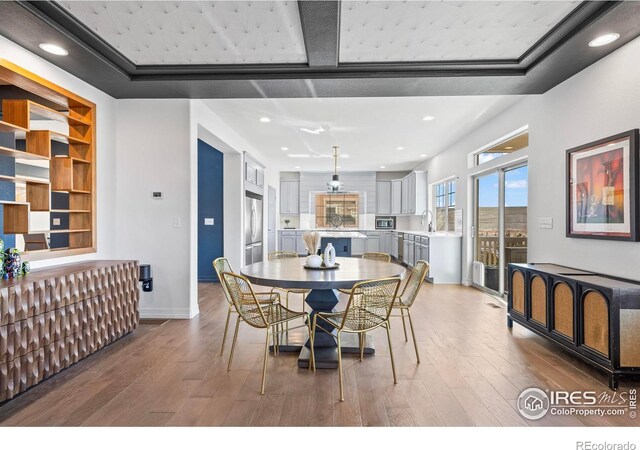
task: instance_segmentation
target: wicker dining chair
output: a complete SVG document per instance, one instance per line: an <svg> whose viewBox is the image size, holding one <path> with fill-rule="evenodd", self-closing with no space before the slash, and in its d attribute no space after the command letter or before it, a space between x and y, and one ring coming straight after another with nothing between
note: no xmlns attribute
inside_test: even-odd
<svg viewBox="0 0 640 450"><path fill-rule="evenodd" d="M309 294L310 290L306 289L284 288L276 287L272 289L272 293L278 290L285 294L285 307L289 308L289 294L302 294L302 310L305 311L306 310L305 305L306 296ZM270 261L282 259L286 259L299 258L298 252L282 251L276 251L268 253L268 260Z"/></svg>
<svg viewBox="0 0 640 450"><path fill-rule="evenodd" d="M403 329L404 330L405 342L408 342L407 330L406 328L405 317L408 317L417 360L417 363L420 363L420 359L413 325L410 313L411 306L413 305L430 267L429 263L423 260L416 261L416 263L402 290L393 306L393 310L399 310L400 314L392 314L392 317L402 317Z"/></svg>
<svg viewBox="0 0 640 450"><path fill-rule="evenodd" d="M372 260L390 263L391 261L391 255L386 253L376 252L366 252L362 255L362 259ZM339 292L348 295L352 292L348 289L338 289Z"/></svg>
<svg viewBox="0 0 640 450"><path fill-rule="evenodd" d="M233 273L234 272L227 258L221 257L213 260L213 265L223 290L223 292L228 303L228 308L224 331L220 352L220 356L222 356L224 351L230 318L232 313L237 313L226 285L223 281L221 274L227 272ZM276 292L262 292L260 293L255 293L256 299L257 297L260 303L265 305L279 302L281 296Z"/></svg>
<svg viewBox="0 0 640 450"><path fill-rule="evenodd" d="M264 394L265 388L269 340L275 335L283 332L281 325L297 319L302 319L304 323L291 329L306 327L311 335L311 323L308 313L292 311L278 303L264 304L259 301L254 292L251 283L244 276L228 272L223 272L222 277L234 306L239 315L237 319L227 370L230 371L237 340L239 326L242 321L255 328L266 329L266 336L262 374L262 380L260 394ZM311 348L311 360L309 366L309 370L315 370L315 361L313 345ZM274 346L277 339L273 338Z"/></svg>
<svg viewBox="0 0 640 450"><path fill-rule="evenodd" d="M397 381L390 332L389 317L399 288L400 278L385 278L360 282L353 286L346 309L341 312L317 312L313 318L313 327L311 335L311 345L312 349L316 328L334 336L331 329L335 327L338 350L338 361L340 396L340 401L344 401L341 346L341 333L355 333L359 334L360 352L360 360L363 360L364 340L364 333L379 327L384 327L387 333L394 385ZM323 324L328 328L323 328Z"/></svg>

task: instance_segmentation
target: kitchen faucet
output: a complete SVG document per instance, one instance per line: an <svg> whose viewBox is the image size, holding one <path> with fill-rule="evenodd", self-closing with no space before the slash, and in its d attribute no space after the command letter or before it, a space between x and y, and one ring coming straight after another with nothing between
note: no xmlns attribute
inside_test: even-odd
<svg viewBox="0 0 640 450"><path fill-rule="evenodd" d="M428 220L428 232L432 232L433 231L432 222L433 215L431 211L426 209L422 212L421 217L421 225L424 229L425 221L425 219Z"/></svg>

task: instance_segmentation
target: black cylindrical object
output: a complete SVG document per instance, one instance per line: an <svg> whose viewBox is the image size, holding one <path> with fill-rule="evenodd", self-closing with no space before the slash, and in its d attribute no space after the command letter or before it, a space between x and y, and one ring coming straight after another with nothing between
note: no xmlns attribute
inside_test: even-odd
<svg viewBox="0 0 640 450"><path fill-rule="evenodd" d="M139 278L141 281L150 279L152 278L151 273L151 268L149 264L143 264L139 266L140 271Z"/></svg>

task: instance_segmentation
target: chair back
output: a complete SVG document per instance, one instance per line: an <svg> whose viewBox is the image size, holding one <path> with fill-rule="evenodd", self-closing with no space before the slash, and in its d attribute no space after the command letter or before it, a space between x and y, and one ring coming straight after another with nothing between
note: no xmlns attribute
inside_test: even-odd
<svg viewBox="0 0 640 450"><path fill-rule="evenodd" d="M285 251L276 251L274 252L270 252L268 255L268 261L283 259L296 258L300 257L299 256L297 252Z"/></svg>
<svg viewBox="0 0 640 450"><path fill-rule="evenodd" d="M220 283L222 287L225 297L230 304L232 303L227 287L222 278L222 273L227 272L233 273L233 270L228 260L224 257L220 257L216 259L212 263L218 277Z"/></svg>
<svg viewBox="0 0 640 450"><path fill-rule="evenodd" d="M409 307L413 304L426 276L430 266L429 263L423 260L418 260L415 265L406 283L400 296L403 305Z"/></svg>
<svg viewBox="0 0 640 450"><path fill-rule="evenodd" d="M261 306L255 295L250 282L244 276L229 272L222 272L222 277L223 281L226 286L231 301L238 313L248 325L258 328L267 328L268 322Z"/></svg>
<svg viewBox="0 0 640 450"><path fill-rule="evenodd" d="M366 252L368 253L364 253L362 257L364 259L373 260L390 263L391 261L391 255L386 253L376 252Z"/></svg>
<svg viewBox="0 0 640 450"><path fill-rule="evenodd" d="M394 301L398 291L400 279L394 277L360 282L353 286L347 306L344 312L342 323L340 329L347 329L355 331L366 331L378 327L387 321L390 315Z"/></svg>

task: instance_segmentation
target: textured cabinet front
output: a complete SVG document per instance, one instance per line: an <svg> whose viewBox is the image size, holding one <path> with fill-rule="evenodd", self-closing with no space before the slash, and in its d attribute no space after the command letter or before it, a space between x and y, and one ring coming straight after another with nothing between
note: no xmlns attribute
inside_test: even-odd
<svg viewBox="0 0 640 450"><path fill-rule="evenodd" d="M554 285L553 296L553 307L554 315L553 330L571 339L574 337L574 296L572 288L568 284L561 282Z"/></svg>
<svg viewBox="0 0 640 450"><path fill-rule="evenodd" d="M546 283L542 277L538 275L534 275L531 280L531 319L540 324L546 326L547 322L547 307L546 309L547 300Z"/></svg>
<svg viewBox="0 0 640 450"><path fill-rule="evenodd" d="M607 357L609 356L609 343L610 339L609 332L609 307L606 298L600 293L596 291L589 291L583 296L582 313L582 324L584 336L584 345L589 348L598 352Z"/></svg>
<svg viewBox="0 0 640 450"><path fill-rule="evenodd" d="M139 299L138 276L138 263L134 261L97 261L37 270L22 279L5 281L0 290L0 402L8 400L45 379L68 367L135 329L139 320L138 305Z"/></svg>
<svg viewBox="0 0 640 450"><path fill-rule="evenodd" d="M512 309L522 315L524 315L525 293L525 283L523 273L519 271L513 271L511 283L512 289Z"/></svg>

